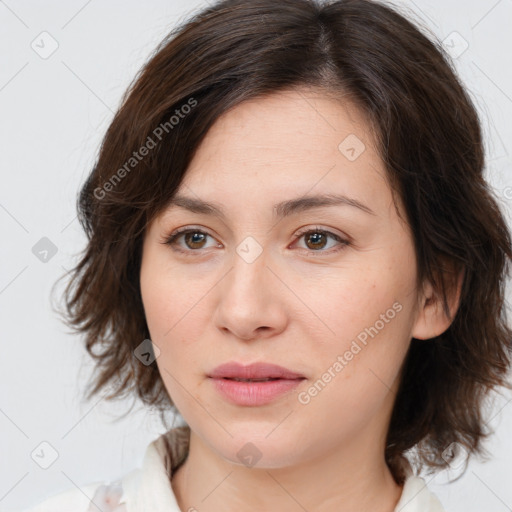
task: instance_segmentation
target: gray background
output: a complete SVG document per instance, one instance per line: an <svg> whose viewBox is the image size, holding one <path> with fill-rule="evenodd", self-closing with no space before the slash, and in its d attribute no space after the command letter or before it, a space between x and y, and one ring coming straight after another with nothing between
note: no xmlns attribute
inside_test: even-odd
<svg viewBox="0 0 512 512"><path fill-rule="evenodd" d="M99 397L87 403L80 398L92 367L79 338L71 335L50 308L50 291L54 281L73 265L86 240L76 218L75 197L94 161L98 145L129 82L157 44L175 24L206 3L202 1L154 0L147 2L111 0L48 2L0 0L0 168L2 185L0 189L0 311L2 330L0 366L0 511L27 506L66 489L101 480L113 480L140 465L146 445L163 431L156 415L147 413L137 404L124 419L114 422L115 416L127 410L131 403L109 404ZM499 197L509 221L512 196L511 134L512 96L511 45L512 0L458 2L454 0L407 0L397 1L450 47L456 67L481 113L486 139L488 179ZM438 495L448 511L503 512L512 509L512 394L494 394L488 414L488 424L497 431L486 445L492 458L487 462L472 460L463 478L449 485L444 485L451 473L426 478L430 488ZM39 443L47 441L59 456L47 470L40 467L31 457L34 449L50 462L52 451ZM58 252L40 253L49 243L40 239L48 238ZM53 54L47 54L58 44Z"/></svg>

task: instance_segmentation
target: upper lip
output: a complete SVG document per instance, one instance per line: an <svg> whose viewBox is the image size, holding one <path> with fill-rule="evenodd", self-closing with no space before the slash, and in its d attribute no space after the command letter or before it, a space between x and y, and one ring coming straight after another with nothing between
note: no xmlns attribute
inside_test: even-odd
<svg viewBox="0 0 512 512"><path fill-rule="evenodd" d="M216 378L230 378L253 379L273 378L294 379L305 378L304 376L281 366L269 363L261 362L245 365L235 362L229 362L220 365L210 372L209 377Z"/></svg>

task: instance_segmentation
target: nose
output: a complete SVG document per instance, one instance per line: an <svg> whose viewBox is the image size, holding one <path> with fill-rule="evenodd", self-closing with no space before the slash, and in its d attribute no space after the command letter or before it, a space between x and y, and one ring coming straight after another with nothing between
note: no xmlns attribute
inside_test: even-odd
<svg viewBox="0 0 512 512"><path fill-rule="evenodd" d="M226 334L230 333L235 337L246 341L261 338L268 338L280 333L285 329L288 321L285 304L286 296L286 289L276 276L275 272L268 267L265 250L255 261L249 262L245 260L238 254L234 254L232 267L216 289L218 301L214 316L214 321L217 327Z"/></svg>

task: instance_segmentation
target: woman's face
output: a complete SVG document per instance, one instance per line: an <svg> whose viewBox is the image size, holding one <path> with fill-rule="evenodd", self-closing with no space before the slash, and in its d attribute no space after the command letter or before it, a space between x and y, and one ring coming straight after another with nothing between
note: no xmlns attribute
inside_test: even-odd
<svg viewBox="0 0 512 512"><path fill-rule="evenodd" d="M282 467L341 450L368 455L372 450L382 452L401 367L412 336L422 337L414 249L410 231L397 216L381 159L373 147L368 125L359 110L349 104L342 105L317 92L303 90L284 92L242 103L218 119L207 135L191 163L178 194L195 202L211 203L219 210L172 205L154 220L146 231L140 277L142 297L152 342L157 346L157 364L169 395L191 429L215 454L240 465L248 454L262 467ZM216 367L228 362L277 364L303 377L299 379L270 383L238 383L209 377ZM178 235L172 244L164 243L177 229L191 230ZM219 391L223 384L234 390L235 396Z"/></svg>

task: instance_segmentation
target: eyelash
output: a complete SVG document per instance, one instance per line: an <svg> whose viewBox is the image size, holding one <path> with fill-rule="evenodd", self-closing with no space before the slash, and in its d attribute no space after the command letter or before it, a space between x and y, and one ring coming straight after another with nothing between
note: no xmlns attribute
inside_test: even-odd
<svg viewBox="0 0 512 512"><path fill-rule="evenodd" d="M344 239L338 235L327 230L317 227L313 229L309 228L301 231L297 234L293 242L294 243L301 238L308 234L319 233L332 238L342 245L336 249L314 251L314 250L303 249L310 255L311 254L315 256L319 253L321 255L337 253L341 251L346 247L350 245L349 241ZM191 249L182 249L177 244L177 239L182 235L189 233L197 233L209 236L213 236L201 229L187 228L179 228L168 236L162 243L169 245L175 250L187 256L195 257L199 255L194 253L200 252L200 249L195 250Z"/></svg>

